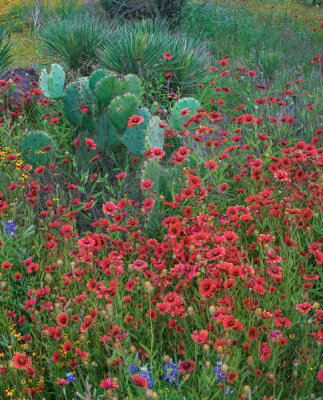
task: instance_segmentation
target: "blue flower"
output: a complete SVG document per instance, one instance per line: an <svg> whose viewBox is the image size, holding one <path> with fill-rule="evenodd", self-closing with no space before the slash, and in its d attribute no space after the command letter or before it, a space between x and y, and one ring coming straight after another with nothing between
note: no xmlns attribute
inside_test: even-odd
<svg viewBox="0 0 323 400"><path fill-rule="evenodd" d="M223 394L228 395L230 395L234 393L234 390L231 390L231 388L227 386L226 389L223 389Z"/></svg>
<svg viewBox="0 0 323 400"><path fill-rule="evenodd" d="M140 377L144 377L147 381L147 385L148 389L152 389L154 381L152 381L151 375L149 373L147 369L143 367L143 368L139 369L143 372L138 376Z"/></svg>
<svg viewBox="0 0 323 400"><path fill-rule="evenodd" d="M67 382L69 383L75 381L79 380L74 376L74 374L72 373L66 373Z"/></svg>
<svg viewBox="0 0 323 400"><path fill-rule="evenodd" d="M163 369L165 372L163 379L168 381L170 384L175 383L173 384L178 385L178 377L179 369L177 364L172 361L172 359L170 359L170 361L166 363L163 367Z"/></svg>
<svg viewBox="0 0 323 400"><path fill-rule="evenodd" d="M220 379L223 382L225 382L225 378L229 376L224 372L221 369L222 365L222 361L218 361L216 366L213 372L218 374L217 375L215 382L217 383Z"/></svg>
<svg viewBox="0 0 323 400"><path fill-rule="evenodd" d="M129 369L129 370L131 374L132 375L134 375L138 370L139 372L140 367L139 369L136 365L132 364L131 365Z"/></svg>
<svg viewBox="0 0 323 400"><path fill-rule="evenodd" d="M16 226L13 221L14 220L9 220L6 225L4 229L6 234L8 234L12 236L13 237L15 237L16 231Z"/></svg>

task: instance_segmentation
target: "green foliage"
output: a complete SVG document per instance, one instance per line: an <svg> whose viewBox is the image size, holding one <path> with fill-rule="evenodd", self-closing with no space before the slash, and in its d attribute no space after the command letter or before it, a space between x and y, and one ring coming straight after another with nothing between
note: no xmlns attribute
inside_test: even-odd
<svg viewBox="0 0 323 400"><path fill-rule="evenodd" d="M265 79L270 80L272 79L276 71L280 68L281 62L281 58L280 53L276 52L266 52L264 51L260 54L259 59L259 65L264 75Z"/></svg>
<svg viewBox="0 0 323 400"><path fill-rule="evenodd" d="M32 165L33 167L37 167L41 165L46 165L54 160L55 150L55 146L52 139L49 135L43 132L39 131L35 131L30 133L29 133L23 137L20 143L20 149L22 156L26 162ZM51 147L47 150L46 147Z"/></svg>
<svg viewBox="0 0 323 400"><path fill-rule="evenodd" d="M108 36L108 30L105 23L101 20L86 16L82 18L70 18L60 21L53 21L46 24L41 30L39 35L42 45L42 50L44 55L50 62L54 60L59 61L68 70L84 74L90 72L97 59L97 50L101 47L103 42Z"/></svg>
<svg viewBox="0 0 323 400"><path fill-rule="evenodd" d="M61 66L56 64L52 64L50 74L47 73L46 69L43 69L41 73L39 82L39 86L42 91L43 95L48 98L55 99L63 98L64 92L65 76L65 72Z"/></svg>
<svg viewBox="0 0 323 400"><path fill-rule="evenodd" d="M9 38L6 31L1 31L0 29L0 78L4 76L8 70L12 62L12 54L13 44Z"/></svg>

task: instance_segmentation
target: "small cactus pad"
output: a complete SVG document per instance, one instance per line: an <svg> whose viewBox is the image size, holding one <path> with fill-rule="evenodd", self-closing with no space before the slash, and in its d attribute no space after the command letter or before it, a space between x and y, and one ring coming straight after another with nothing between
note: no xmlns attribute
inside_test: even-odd
<svg viewBox="0 0 323 400"><path fill-rule="evenodd" d="M106 76L111 74L111 72L107 70L101 69L99 69L94 72L93 72L89 78L89 86L92 91L94 91L98 82L103 78Z"/></svg>
<svg viewBox="0 0 323 400"><path fill-rule="evenodd" d="M192 115L195 115L197 110L201 108L201 106L199 102L194 98L183 98L181 99L175 103L171 114L170 121L172 128L177 130L180 131L184 131L186 128L182 126L185 122L189 120ZM185 109L189 110L188 114L184 115L181 115L182 110L186 110Z"/></svg>
<svg viewBox="0 0 323 400"><path fill-rule="evenodd" d="M145 108L140 108L135 114L144 118L142 123L131 128L128 126L122 136L121 141L128 149L132 154L138 155L142 156L145 152L145 141L147 128L151 117L149 110Z"/></svg>
<svg viewBox="0 0 323 400"><path fill-rule="evenodd" d="M111 149L112 149L117 145L119 144L119 135L117 130L113 125L109 119L106 113L104 113L99 116L98 123L98 134L96 142L98 150L100 151L104 151L104 150L107 146Z"/></svg>
<svg viewBox="0 0 323 400"><path fill-rule="evenodd" d="M141 94L141 89L142 91L141 82L137 75L131 74L125 76L125 80L123 82L123 86L126 94L127 93L131 93L135 94L138 98Z"/></svg>
<svg viewBox="0 0 323 400"><path fill-rule="evenodd" d="M71 83L67 88L66 87L63 105L64 113L68 121L76 128L81 131L90 131L95 129L95 122L88 113L82 113L81 108L77 103L78 103L82 106L90 107L88 108L92 109L94 101L94 96L89 87L89 83L88 78L81 78L79 81Z"/></svg>
<svg viewBox="0 0 323 400"><path fill-rule="evenodd" d="M37 167L41 165L46 165L54 159L55 151L55 147L53 142L50 136L43 132L39 131L35 131L28 134L23 137L20 143L20 150L22 154L23 159L34 167Z"/></svg>
<svg viewBox="0 0 323 400"><path fill-rule="evenodd" d="M114 98L110 104L108 110L108 115L111 121L120 132L123 132L126 128L130 117L135 114L136 111L139 107L139 99L133 94L128 93L121 96Z"/></svg>
<svg viewBox="0 0 323 400"><path fill-rule="evenodd" d="M105 105L109 105L113 98L126 92L122 92L122 83L118 79L117 74L111 73L111 74L104 76L96 85L95 91L99 106Z"/></svg>
<svg viewBox="0 0 323 400"><path fill-rule="evenodd" d="M65 73L63 69L60 65L56 64L52 64L50 74L47 73L46 69L43 69L40 75L39 86L43 94L46 98L55 99L63 98L64 96Z"/></svg>
<svg viewBox="0 0 323 400"><path fill-rule="evenodd" d="M162 128L158 125L163 122L161 120L158 116L154 116L151 120L147 128L146 137L146 150L154 148L163 148L164 142L164 132L163 128Z"/></svg>

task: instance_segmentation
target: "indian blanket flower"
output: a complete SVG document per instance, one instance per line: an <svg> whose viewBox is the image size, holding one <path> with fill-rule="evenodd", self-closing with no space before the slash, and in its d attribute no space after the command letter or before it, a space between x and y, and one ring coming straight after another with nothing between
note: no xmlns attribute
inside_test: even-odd
<svg viewBox="0 0 323 400"><path fill-rule="evenodd" d="M57 324L60 326L66 326L68 324L68 320L69 320L68 314L64 313L62 313L58 315L57 320Z"/></svg>
<svg viewBox="0 0 323 400"><path fill-rule="evenodd" d="M182 374L184 374L189 373L194 371L195 363L193 360L188 359L184 361L180 361L179 365L179 369Z"/></svg>
<svg viewBox="0 0 323 400"><path fill-rule="evenodd" d="M143 377L141 377L136 374L137 375L132 376L132 380L135 384L136 386L146 388L148 384L147 380Z"/></svg>
<svg viewBox="0 0 323 400"><path fill-rule="evenodd" d="M303 314L308 314L308 313L313 307L314 306L307 302L304 302L304 303L296 305L296 307L295 308Z"/></svg>
<svg viewBox="0 0 323 400"><path fill-rule="evenodd" d="M32 362L31 361L31 357L26 357L26 354L24 353L15 353L12 360L15 367L15 368L20 369L27 369L31 366Z"/></svg>
<svg viewBox="0 0 323 400"><path fill-rule="evenodd" d="M131 128L132 128L137 125L140 125L144 120L142 116L133 115L129 120L128 122L128 126Z"/></svg>

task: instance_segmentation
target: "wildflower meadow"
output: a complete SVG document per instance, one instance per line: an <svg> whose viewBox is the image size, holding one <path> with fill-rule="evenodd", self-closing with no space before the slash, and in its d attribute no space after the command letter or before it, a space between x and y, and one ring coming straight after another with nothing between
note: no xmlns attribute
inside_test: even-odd
<svg viewBox="0 0 323 400"><path fill-rule="evenodd" d="M323 327L322 288L323 240L322 7L321 1L250 0L184 1L173 0L15 1L0 6L0 31L0 400L150 400L323 400Z"/></svg>

